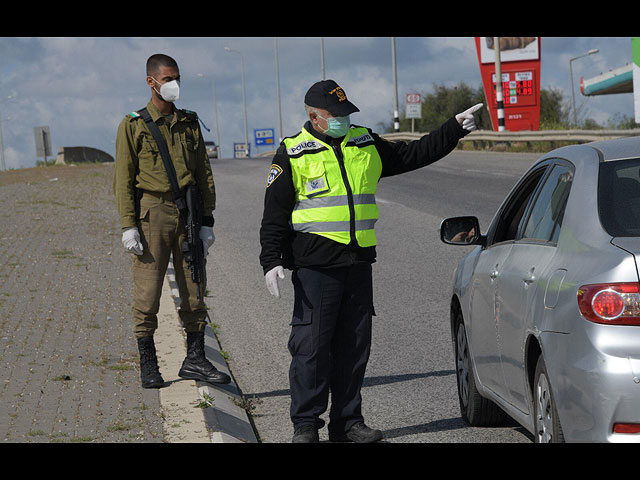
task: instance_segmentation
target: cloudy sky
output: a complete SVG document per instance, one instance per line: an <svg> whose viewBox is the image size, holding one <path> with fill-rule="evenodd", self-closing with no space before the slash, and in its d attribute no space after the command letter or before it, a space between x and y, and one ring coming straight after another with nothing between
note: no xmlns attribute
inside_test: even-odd
<svg viewBox="0 0 640 480"><path fill-rule="evenodd" d="M46 125L50 127L54 154L62 146L90 146L114 155L116 130L124 115L145 105L151 95L145 81L145 61L153 53L166 53L177 60L182 78L178 107L196 111L211 132L204 132L208 139L216 141L212 80L215 84L220 136L223 156L232 156L233 144L244 140L240 55L225 51L225 46L242 53L244 58L249 139L253 138L253 129L274 128L278 137L278 115L274 37L77 37L21 38L1 37L0 42L0 113L6 168L34 167L36 159L33 127ZM382 123L391 122L394 107L391 37L324 37L325 76L338 82L362 112L352 115L352 121L380 131ZM573 62L576 102L586 116L604 124L615 114L633 116L633 93L584 98L579 91L579 77L589 78L631 62L631 37L541 37L541 88L553 87L563 91L567 102L571 97L569 59L598 47L599 53ZM435 84L455 85L462 81L475 88L482 84L473 37L397 37L396 44L399 102L407 92L429 93ZM321 37L278 37L278 52L283 135L297 133L305 119L303 95L311 84L321 79Z"/></svg>

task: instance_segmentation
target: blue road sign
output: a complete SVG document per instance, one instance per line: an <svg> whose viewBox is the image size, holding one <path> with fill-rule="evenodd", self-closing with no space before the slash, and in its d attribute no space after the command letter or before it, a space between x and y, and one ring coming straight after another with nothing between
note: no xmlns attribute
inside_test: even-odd
<svg viewBox="0 0 640 480"><path fill-rule="evenodd" d="M256 146L265 145L274 145L274 129L270 128L264 129L254 129L255 143Z"/></svg>

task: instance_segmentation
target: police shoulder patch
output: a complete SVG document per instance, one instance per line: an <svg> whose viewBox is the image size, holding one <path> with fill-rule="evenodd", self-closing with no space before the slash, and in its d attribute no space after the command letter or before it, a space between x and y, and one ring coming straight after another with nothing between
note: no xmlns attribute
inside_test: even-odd
<svg viewBox="0 0 640 480"><path fill-rule="evenodd" d="M136 118L140 117L140 114L138 112L134 111L135 112L131 112L126 115L130 116L132 118Z"/></svg>
<svg viewBox="0 0 640 480"><path fill-rule="evenodd" d="M266 186L269 187L278 177L283 171L282 167L276 164L272 164L269 171L267 179Z"/></svg>

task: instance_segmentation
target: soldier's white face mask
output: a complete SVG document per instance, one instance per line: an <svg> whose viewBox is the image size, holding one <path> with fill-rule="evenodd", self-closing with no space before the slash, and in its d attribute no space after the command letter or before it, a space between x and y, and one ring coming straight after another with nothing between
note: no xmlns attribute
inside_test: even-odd
<svg viewBox="0 0 640 480"><path fill-rule="evenodd" d="M162 84L152 77L160 86L160 91L156 91L165 101L170 102L174 102L179 99L179 95L180 85L178 80L173 80L169 82Z"/></svg>

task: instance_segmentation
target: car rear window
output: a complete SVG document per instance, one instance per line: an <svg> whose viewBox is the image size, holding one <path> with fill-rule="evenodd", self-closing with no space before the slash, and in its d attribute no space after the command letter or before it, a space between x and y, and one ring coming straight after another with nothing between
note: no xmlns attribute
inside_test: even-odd
<svg viewBox="0 0 640 480"><path fill-rule="evenodd" d="M615 237L635 237L640 236L640 159L632 159L600 163L598 194L598 206L601 223L608 234Z"/></svg>

